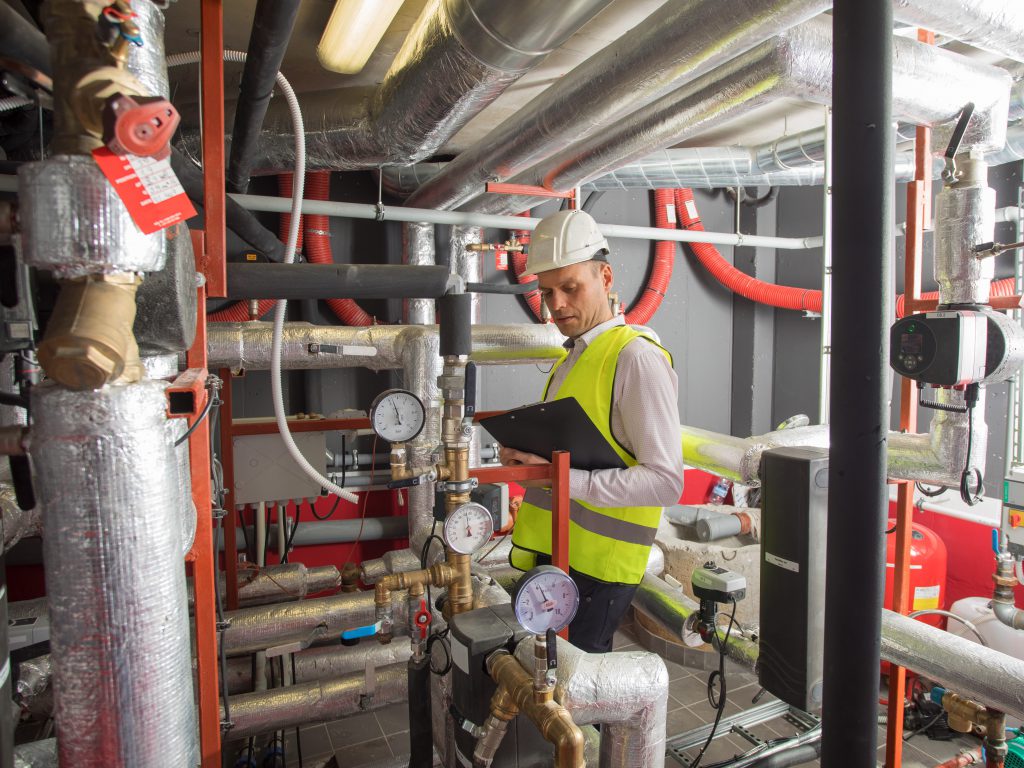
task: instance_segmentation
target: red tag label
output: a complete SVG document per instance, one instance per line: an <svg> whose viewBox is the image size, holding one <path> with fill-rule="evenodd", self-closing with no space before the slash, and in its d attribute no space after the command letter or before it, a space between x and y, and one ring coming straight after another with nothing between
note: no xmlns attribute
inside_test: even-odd
<svg viewBox="0 0 1024 768"><path fill-rule="evenodd" d="M506 250L498 248L495 252L495 266L497 270L503 271L507 271L508 267L508 253Z"/></svg>
<svg viewBox="0 0 1024 768"><path fill-rule="evenodd" d="M170 165L169 159L157 160L153 158L130 155L116 155L104 146L93 150L92 154L103 174L113 186L137 226L146 234L152 234L195 216L196 212Z"/></svg>

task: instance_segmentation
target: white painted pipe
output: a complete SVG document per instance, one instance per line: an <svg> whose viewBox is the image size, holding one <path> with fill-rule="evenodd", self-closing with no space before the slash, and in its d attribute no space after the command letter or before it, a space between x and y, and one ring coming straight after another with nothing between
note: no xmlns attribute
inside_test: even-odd
<svg viewBox="0 0 1024 768"><path fill-rule="evenodd" d="M389 207L364 204L308 200L302 200L302 213L335 217L472 226L489 228L533 230L542 219L457 211L447 211L402 207ZM823 237L790 238L666 229L623 225L599 224L599 228L605 236L615 238L688 242L703 242L727 246L761 247L793 250L821 248ZM287 198L237 194L231 196L242 206L255 212L290 213L291 203Z"/></svg>

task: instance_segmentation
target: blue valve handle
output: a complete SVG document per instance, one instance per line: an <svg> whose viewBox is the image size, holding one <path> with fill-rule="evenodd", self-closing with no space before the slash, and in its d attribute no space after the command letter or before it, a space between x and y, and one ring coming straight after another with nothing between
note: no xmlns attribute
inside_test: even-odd
<svg viewBox="0 0 1024 768"><path fill-rule="evenodd" d="M371 624L346 630L341 634L341 640L359 639L365 637L372 637L380 631L381 625L381 621Z"/></svg>
<svg viewBox="0 0 1024 768"><path fill-rule="evenodd" d="M992 529L992 548L995 554L999 555L1001 551L1000 546L1000 529Z"/></svg>

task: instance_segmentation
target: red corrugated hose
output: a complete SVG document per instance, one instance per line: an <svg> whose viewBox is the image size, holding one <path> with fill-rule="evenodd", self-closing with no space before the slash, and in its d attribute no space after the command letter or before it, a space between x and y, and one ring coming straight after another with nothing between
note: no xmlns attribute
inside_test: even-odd
<svg viewBox="0 0 1024 768"><path fill-rule="evenodd" d="M762 281L748 275L730 264L723 258L714 245L707 243L689 243L691 250L704 267L723 285L734 292L756 302L784 309L805 310L820 313L822 308L822 291L783 286ZM695 205L692 189L682 188L675 191L677 214L683 228L692 231L705 231Z"/></svg>
<svg viewBox="0 0 1024 768"><path fill-rule="evenodd" d="M626 322L631 325L646 325L658 310L665 296L672 274L676 252L676 243L672 241L656 241L655 246L655 254L650 276L639 299L626 313ZM674 195L672 189L655 189L654 194L654 215L656 228L676 229L675 216L669 218L669 206L674 206Z"/></svg>
<svg viewBox="0 0 1024 768"><path fill-rule="evenodd" d="M305 231L306 257L310 263L323 264L330 264L334 262L330 241L330 222L327 216L304 214L303 225ZM364 310L352 299L333 299L325 300L333 312L347 326L367 326L376 324L375 318ZM330 171L307 173L305 197L311 200L329 201ZM282 179L288 175L288 187L291 187L291 174L282 174ZM286 216L282 216L282 227L286 226Z"/></svg>

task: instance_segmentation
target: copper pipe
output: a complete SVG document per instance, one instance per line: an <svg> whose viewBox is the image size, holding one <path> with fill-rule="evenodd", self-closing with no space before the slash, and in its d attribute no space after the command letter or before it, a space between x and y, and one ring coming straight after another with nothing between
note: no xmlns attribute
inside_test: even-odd
<svg viewBox="0 0 1024 768"><path fill-rule="evenodd" d="M585 762L583 753L584 741L580 728L574 723L568 710L552 700L541 702L534 701L534 685L532 676L521 666L517 660L506 652L497 652L487 659L488 670L500 691L504 690L515 706L535 724L543 737L555 747L554 768L584 768ZM497 715L492 700L492 713Z"/></svg>
<svg viewBox="0 0 1024 768"><path fill-rule="evenodd" d="M968 734L976 724L985 729L986 733L984 749L986 768L1002 768L1007 752L1007 746L1005 738L1006 726L1005 714L998 710L988 708L978 702L968 699L950 691L943 693L941 704L948 716L949 728Z"/></svg>
<svg viewBox="0 0 1024 768"><path fill-rule="evenodd" d="M980 747L968 752L963 752L952 758L936 766L936 768L960 768L982 762L981 748Z"/></svg>

